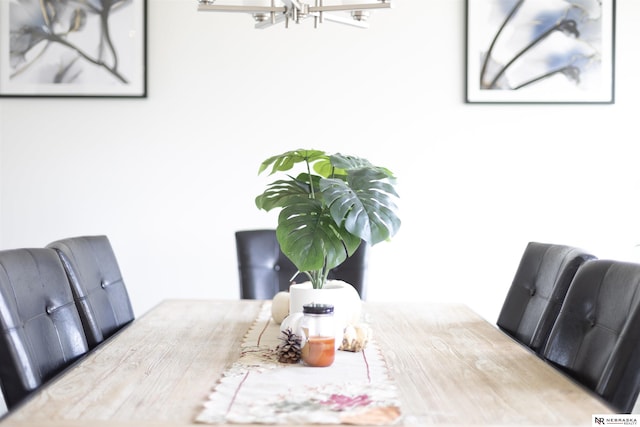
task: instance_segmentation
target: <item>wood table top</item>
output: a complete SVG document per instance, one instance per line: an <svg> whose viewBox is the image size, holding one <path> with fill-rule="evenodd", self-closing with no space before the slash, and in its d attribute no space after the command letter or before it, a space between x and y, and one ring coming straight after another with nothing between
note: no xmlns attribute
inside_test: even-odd
<svg viewBox="0 0 640 427"><path fill-rule="evenodd" d="M464 305L449 304L365 302L363 307L364 319L372 328L374 338L386 359L390 373L397 385L402 404L402 425L591 425L592 414L614 413L603 401L569 379ZM194 422L204 402L225 369L238 359L241 342L264 302L255 300L166 300L136 320L129 326L70 368L2 420L2 426L137 426L141 427L202 425Z"/></svg>

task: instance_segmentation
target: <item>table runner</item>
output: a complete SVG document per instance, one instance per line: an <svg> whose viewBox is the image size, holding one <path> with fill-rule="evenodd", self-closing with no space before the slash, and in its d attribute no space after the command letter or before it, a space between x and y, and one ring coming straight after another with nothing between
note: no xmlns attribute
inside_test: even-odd
<svg viewBox="0 0 640 427"><path fill-rule="evenodd" d="M213 424L228 423L293 424L319 424L388 425L399 421L401 412L395 385L389 375L385 360L375 342L375 337L362 352L336 351L335 361L331 366L323 368L302 365L278 363L275 349L279 342L280 328L271 318L270 302L264 302L258 316L243 340L240 358L225 372L204 404L204 408L196 418L196 422Z"/></svg>

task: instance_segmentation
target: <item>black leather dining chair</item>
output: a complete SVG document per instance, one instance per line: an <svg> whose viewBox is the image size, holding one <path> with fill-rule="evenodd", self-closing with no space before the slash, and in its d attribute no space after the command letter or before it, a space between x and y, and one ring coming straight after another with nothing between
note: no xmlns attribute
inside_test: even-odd
<svg viewBox="0 0 640 427"><path fill-rule="evenodd" d="M553 327L544 351L544 357L554 365L599 395L621 413L629 413L633 409L640 389L640 264L608 260L595 260L581 266L571 284L556 322Z"/></svg>
<svg viewBox="0 0 640 427"><path fill-rule="evenodd" d="M569 286L578 268L584 263L596 257L580 249L571 246L533 242L529 242L522 256L517 270L504 302L496 324L504 331L539 355L542 351L549 334L559 312Z"/></svg>
<svg viewBox="0 0 640 427"><path fill-rule="evenodd" d="M308 280L304 274L299 274L294 277L298 268L281 252L274 229L262 229L260 230L244 230L235 232L238 268L240 281L240 295L242 299L270 299L277 293L281 291L288 291L291 282L300 283ZM341 280L354 286L362 300L366 299L366 278L368 258L368 244L362 243L355 253L339 266L330 271L327 279L336 280Z"/></svg>
<svg viewBox="0 0 640 427"><path fill-rule="evenodd" d="M79 315L61 261L54 250L42 248L0 251L0 382L7 406L10 410L34 391L88 351L88 347Z"/></svg>
<svg viewBox="0 0 640 427"><path fill-rule="evenodd" d="M105 235L98 236L82 236L67 238L50 243L47 247L55 250L58 254L67 273L72 292L82 320L89 347L93 348L134 320L134 314L130 300L116 257L109 240Z"/></svg>

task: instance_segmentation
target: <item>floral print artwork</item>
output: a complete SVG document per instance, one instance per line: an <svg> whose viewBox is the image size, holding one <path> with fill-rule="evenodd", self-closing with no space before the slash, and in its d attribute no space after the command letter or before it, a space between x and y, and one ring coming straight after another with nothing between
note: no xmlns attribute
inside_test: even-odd
<svg viewBox="0 0 640 427"><path fill-rule="evenodd" d="M612 20L613 0L468 0L468 48L469 74L467 83L471 93L484 94L490 99L543 101L586 100L594 93L606 100L612 89Z"/></svg>
<svg viewBox="0 0 640 427"><path fill-rule="evenodd" d="M8 13L8 28L0 29L10 51L2 51L2 85L19 91L42 90L48 95L47 88L54 94L65 94L82 93L83 86L89 85L88 90L127 93L132 85L139 85L142 78L144 42L144 0L6 0L1 13Z"/></svg>

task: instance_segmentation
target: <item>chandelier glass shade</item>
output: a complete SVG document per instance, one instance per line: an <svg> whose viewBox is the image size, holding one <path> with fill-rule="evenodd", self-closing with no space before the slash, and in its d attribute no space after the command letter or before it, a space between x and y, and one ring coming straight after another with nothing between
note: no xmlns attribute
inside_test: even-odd
<svg viewBox="0 0 640 427"><path fill-rule="evenodd" d="M198 0L198 11L245 13L252 15L255 22L255 28L262 29L283 23L286 29L291 22L298 24L307 19L312 20L315 27L326 21L336 22L362 28L368 28L368 21L371 11L375 9L386 9L391 8L391 0L312 0L313 4L298 0L246 0L240 1L236 0L236 4L222 4L216 0ZM227 3L234 0L223 0Z"/></svg>

